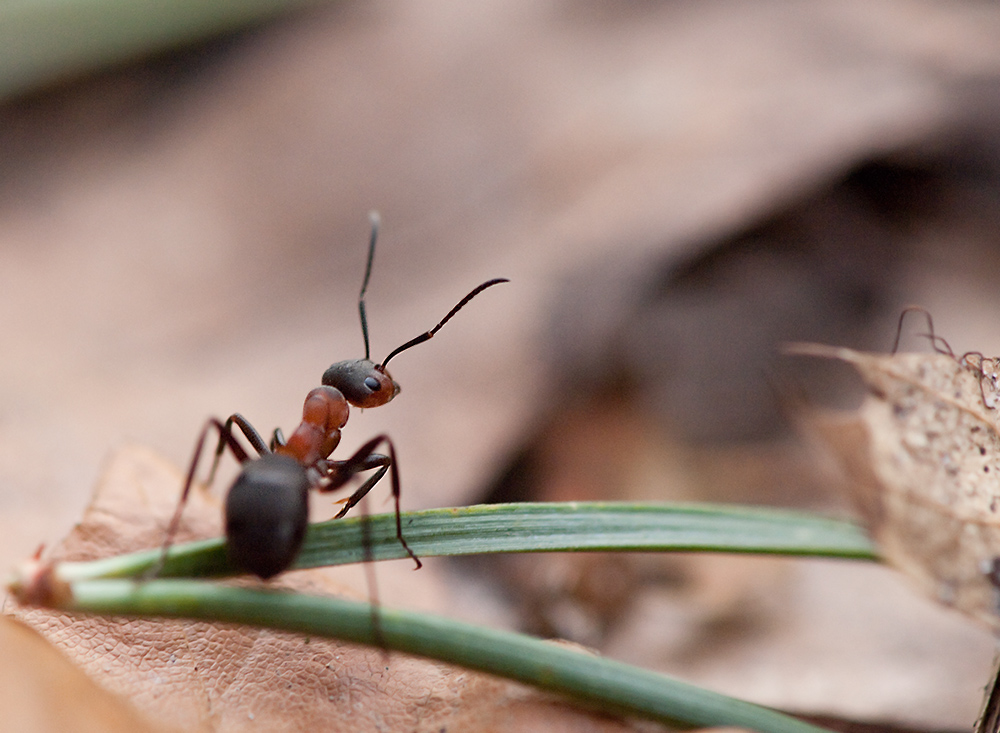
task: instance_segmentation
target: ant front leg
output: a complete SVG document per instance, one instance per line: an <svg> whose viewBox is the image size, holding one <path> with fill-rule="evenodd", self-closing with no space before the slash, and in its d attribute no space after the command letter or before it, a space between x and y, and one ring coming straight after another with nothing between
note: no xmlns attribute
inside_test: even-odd
<svg viewBox="0 0 1000 733"><path fill-rule="evenodd" d="M388 456L376 453L372 453L366 457L362 463L349 470L343 469L344 461L329 462L335 464L330 473L340 473L330 484L321 489L326 492L335 490L344 484L357 473L373 469L379 469L374 475L370 477L351 495L346 499L342 500L343 507L334 518L339 519L346 515L348 511L359 503L381 479L388 470L392 461Z"/></svg>
<svg viewBox="0 0 1000 733"><path fill-rule="evenodd" d="M277 448L285 446L287 442L281 427L276 427L273 432L269 447L272 452L276 450Z"/></svg>
<svg viewBox="0 0 1000 733"><path fill-rule="evenodd" d="M344 506L335 518L341 518L366 495L389 470L392 495L394 500L397 538L404 549L416 564L416 569L422 568L422 563L404 539L402 531L400 500L400 485L398 467L392 442L386 435L380 435L368 441L348 459L327 462L327 478L329 483L319 490L325 492L333 491L344 485L357 473L367 470L377 468L377 472L363 483L347 500ZM383 442L387 444L389 456L375 453L375 449Z"/></svg>

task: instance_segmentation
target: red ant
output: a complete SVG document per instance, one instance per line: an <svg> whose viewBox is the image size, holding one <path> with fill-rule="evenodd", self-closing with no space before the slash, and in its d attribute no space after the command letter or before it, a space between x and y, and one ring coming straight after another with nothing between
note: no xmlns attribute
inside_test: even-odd
<svg viewBox="0 0 1000 733"><path fill-rule="evenodd" d="M228 555L234 566L267 580L290 567L302 544L308 522L308 490L326 493L340 489L358 473L378 469L348 498L335 518L342 518L389 470L396 517L396 537L419 569L423 565L403 537L400 512L400 483L393 443L386 434L379 435L365 443L350 457L339 461L328 458L341 440L341 430L349 418L349 404L363 409L385 405L401 390L385 369L389 361L398 354L433 337L463 306L485 289L508 280L500 277L480 284L459 301L436 326L392 351L380 365L371 361L365 303L380 220L373 211L367 265L359 300L359 312L365 346L365 358L339 362L329 367L322 376L322 385L309 392L304 403L302 421L286 442L280 428L275 430L269 446L245 417L235 412L223 423L213 417L207 421L196 444L177 509L169 525L163 549L164 559L179 523L209 430L215 428L220 434L209 479L210 484L226 446L243 467L229 490L225 502L225 525ZM253 459L232 433L234 423L259 455ZM388 447L388 456L374 451L383 443Z"/></svg>

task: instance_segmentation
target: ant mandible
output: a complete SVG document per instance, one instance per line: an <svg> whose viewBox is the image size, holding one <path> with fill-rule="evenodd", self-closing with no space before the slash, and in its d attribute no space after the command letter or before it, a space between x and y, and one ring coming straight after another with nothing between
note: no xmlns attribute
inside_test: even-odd
<svg viewBox="0 0 1000 733"><path fill-rule="evenodd" d="M359 312L365 347L365 358L335 363L324 372L320 386L307 393L301 422L286 442L279 427L268 445L257 430L239 413L232 414L224 423L211 417L200 433L185 480L184 486L163 546L162 564L179 524L209 430L218 430L219 438L208 482L212 481L221 457L227 447L243 467L227 493L225 504L225 527L229 559L239 568L266 580L285 570L294 562L303 541L308 521L308 495L310 488L326 494L342 487L360 472L377 469L346 501L335 518L342 518L389 470L395 509L397 539L419 569L422 564L403 537L400 510L400 481L393 443L385 433L372 438L347 459L331 460L349 416L349 405L366 409L387 404L401 389L385 369L394 356L433 337L470 300L490 286L509 281L504 278L491 279L475 288L457 303L436 326L396 348L379 364L371 361L365 302L380 221L378 214L372 211L370 239L366 269L359 299ZM233 435L232 426L237 426L259 456L253 458ZM374 452L384 442L388 455Z"/></svg>

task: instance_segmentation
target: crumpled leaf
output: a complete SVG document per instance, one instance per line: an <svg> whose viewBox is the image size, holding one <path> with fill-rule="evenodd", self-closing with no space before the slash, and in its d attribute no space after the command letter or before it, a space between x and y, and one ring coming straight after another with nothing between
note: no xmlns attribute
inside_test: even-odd
<svg viewBox="0 0 1000 733"><path fill-rule="evenodd" d="M83 618L36 609L15 608L13 614L38 630L102 686L125 697L154 720L188 731L242 731L252 724L262 730L436 731L441 730L570 730L613 731L632 730L629 723L579 710L558 698L513 683L435 663L334 641L233 625L95 617ZM83 520L52 554L54 558L79 561L158 545L174 508L182 478L178 470L147 450L130 447L112 458ZM194 490L185 512L180 541L218 534L220 522L219 502L205 492ZM317 593L354 593L332 582L323 570L287 573L271 584Z"/></svg>
<svg viewBox="0 0 1000 733"><path fill-rule="evenodd" d="M798 344L792 352L839 359L852 365L865 381L870 391L856 413L816 415L813 425L836 452L852 478L856 501L885 559L915 581L925 594L1000 630L1000 595L990 576L1000 552L1000 437L996 361L973 354L960 358L942 353L864 354L847 349Z"/></svg>
<svg viewBox="0 0 1000 733"><path fill-rule="evenodd" d="M10 618L0 618L0 708L3 712L1 728L22 733L64 733L69 730L81 733L143 733L163 730L144 719L126 702L101 689L33 630Z"/></svg>

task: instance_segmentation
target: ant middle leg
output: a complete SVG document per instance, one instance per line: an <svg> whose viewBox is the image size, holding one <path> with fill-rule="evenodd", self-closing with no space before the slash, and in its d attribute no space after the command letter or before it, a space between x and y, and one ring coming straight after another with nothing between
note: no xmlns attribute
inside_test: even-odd
<svg viewBox="0 0 1000 733"><path fill-rule="evenodd" d="M369 469L378 469L376 473L365 481L346 501L343 507L334 518L341 518L368 493L388 470L390 474L391 490L394 502L397 539L416 565L415 569L422 567L422 563L406 542L402 530L400 500L400 481L393 443L386 435L379 435L366 443L350 457L346 459L327 462L327 482L319 491L326 492L336 490L345 484L356 474ZM383 442L387 445L389 456L375 453L375 449Z"/></svg>
<svg viewBox="0 0 1000 733"><path fill-rule="evenodd" d="M267 445L257 429L244 417L237 412L228 417L223 426L219 427L219 440L214 455L212 464L207 481L208 485L213 482L222 454L228 445L241 464L247 460L248 454L240 447L241 458L231 446L238 445L232 434L232 425L236 425L260 456L273 451L273 447ZM217 423L219 421L212 418Z"/></svg>

